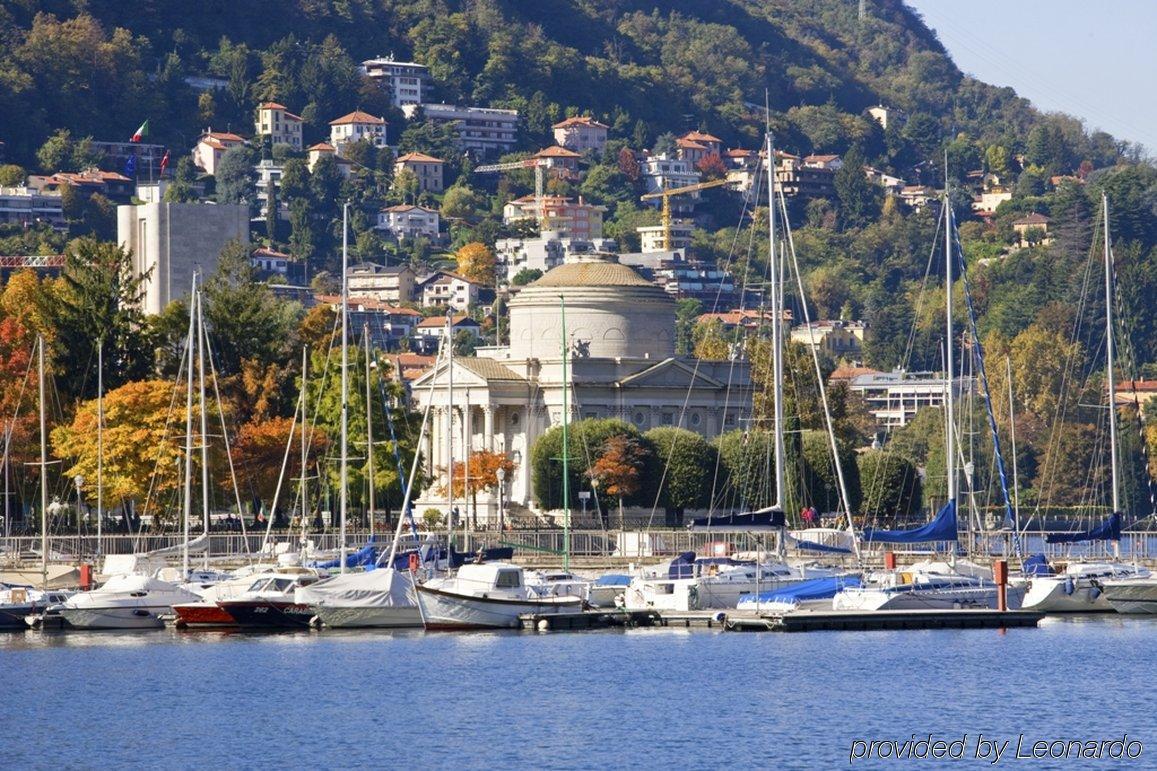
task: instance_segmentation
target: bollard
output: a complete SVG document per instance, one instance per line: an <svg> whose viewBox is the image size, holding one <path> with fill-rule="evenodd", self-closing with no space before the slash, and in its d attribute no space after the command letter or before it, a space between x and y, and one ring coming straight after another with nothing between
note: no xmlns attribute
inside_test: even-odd
<svg viewBox="0 0 1157 771"><path fill-rule="evenodd" d="M886 570L892 571L896 569L896 554L890 551L885 553L884 558L884 565Z"/></svg>
<svg viewBox="0 0 1157 771"><path fill-rule="evenodd" d="M998 610L1003 612L1008 610L1007 603L1008 561L1002 559L994 561L993 566L993 574L994 580L997 585Z"/></svg>
<svg viewBox="0 0 1157 771"><path fill-rule="evenodd" d="M79 585L82 590L87 591L93 588L93 581L92 564L82 563L79 567Z"/></svg>

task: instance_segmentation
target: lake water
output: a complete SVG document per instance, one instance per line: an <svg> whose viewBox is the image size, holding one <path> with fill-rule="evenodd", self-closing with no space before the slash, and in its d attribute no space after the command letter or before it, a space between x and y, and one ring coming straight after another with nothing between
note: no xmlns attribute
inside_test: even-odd
<svg viewBox="0 0 1157 771"><path fill-rule="evenodd" d="M725 766L784 768L891 767L897 761L850 760L854 741L927 739L961 742L965 760L905 759L900 765L923 768L989 765L975 757L978 737L1011 742L998 767L1053 768L1075 762L1014 760L1017 741L1023 734L1022 754L1037 740L1112 740L1127 736L1144 748L1136 761L1102 760L1097 767L1157 768L1157 688L1153 687L1157 621L1109 616L1048 619L1037 629L784 634L652 629L581 632L460 634L308 632L264 635L165 631L138 633L18 633L0 636L0 768L323 768L407 766L421 768L696 768Z"/></svg>

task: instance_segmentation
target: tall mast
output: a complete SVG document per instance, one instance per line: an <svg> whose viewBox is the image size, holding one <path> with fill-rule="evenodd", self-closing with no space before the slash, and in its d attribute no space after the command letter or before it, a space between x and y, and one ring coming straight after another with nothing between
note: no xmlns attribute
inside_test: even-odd
<svg viewBox="0 0 1157 771"><path fill-rule="evenodd" d="M453 343L452 339L453 319L453 308L448 305L444 341L447 351L447 363L448 383L446 413L445 439L446 443L447 475L448 480L447 487L447 557L449 566L449 549L452 544L454 528L453 518L454 502L453 483L454 479L453 468L453 454L452 450L453 440Z"/></svg>
<svg viewBox="0 0 1157 771"><path fill-rule="evenodd" d="M946 377L947 381L946 396L946 461L947 495L948 502L955 504L957 496L955 453L954 374L953 287L952 216L946 168L944 203L945 215L945 257L946 273L945 278L946 300Z"/></svg>
<svg viewBox="0 0 1157 771"><path fill-rule="evenodd" d="M207 429L207 413L205 379L205 334L201 293L197 293L197 314L198 368L201 445L202 509L203 531L207 535L209 531L210 521L209 453L209 447ZM209 550L207 543L204 553L204 568L208 569Z"/></svg>
<svg viewBox="0 0 1157 771"><path fill-rule="evenodd" d="M183 494L183 519L182 580L188 580L189 568L189 542L191 511L191 495L193 464L193 444L192 440L193 420L193 394L194 342L194 329L197 303L196 274L194 274L192 291L190 297L190 312L187 339L186 372L187 379L185 460Z"/></svg>
<svg viewBox="0 0 1157 771"><path fill-rule="evenodd" d="M567 357L568 351L565 314L565 298L560 295L561 322L562 326L561 341L562 367L563 371L562 388L562 489L564 508L564 571L569 571L570 541L570 522L571 516L569 492L569 474L568 439L569 424L568 403L568 388Z"/></svg>
<svg viewBox="0 0 1157 771"><path fill-rule="evenodd" d="M41 334L38 338L38 369L40 446L41 490L41 567L43 588L47 589L48 581L48 530L47 449L46 411L44 339Z"/></svg>
<svg viewBox="0 0 1157 771"><path fill-rule="evenodd" d="M1014 510L1016 515L1016 521L1019 521L1019 493L1015 421L1015 410L1010 357L1006 355L1005 360L1008 385L1010 436L1012 456Z"/></svg>
<svg viewBox="0 0 1157 771"><path fill-rule="evenodd" d="M308 512L306 473L308 459L308 449L306 427L308 413L307 400L308 345L303 345L302 360L301 426L301 472L300 487L302 532L303 536L307 532Z"/></svg>
<svg viewBox="0 0 1157 771"><path fill-rule="evenodd" d="M367 435L368 496L369 512L369 531L371 538L374 534L375 492L374 487L374 444L372 426L372 419L373 415L370 378L371 374L371 351L368 322L363 327L363 332L365 352L365 384Z"/></svg>
<svg viewBox="0 0 1157 771"><path fill-rule="evenodd" d="M348 421L349 399L348 364L348 216L349 202L343 203L342 269L341 354L341 408L340 431L340 518L339 530L340 550L340 572L345 573L347 569L346 563L347 555L346 533L348 506Z"/></svg>
<svg viewBox="0 0 1157 771"><path fill-rule="evenodd" d="M785 510L784 428L783 400L782 391L783 380L782 315L782 300L780 274L780 258L776 246L776 230L774 196L774 156L772 138L770 130L767 134L768 180L769 199L768 214L769 238L769 271L771 278L771 323L773 343L772 360L774 431L773 452L775 483L775 507L781 511Z"/></svg>
<svg viewBox="0 0 1157 771"><path fill-rule="evenodd" d="M98 384L97 407L97 477L96 481L97 493L97 536L96 555L101 555L101 544L103 517L103 433L104 425L103 402L103 344L104 340L103 335L98 341Z"/></svg>
<svg viewBox="0 0 1157 771"><path fill-rule="evenodd" d="M1112 513L1120 512L1118 468L1117 420L1115 398L1114 350L1114 339L1112 317L1113 298L1112 293L1112 272L1113 266L1111 248L1109 213L1107 196L1102 192L1104 223L1104 255L1105 277L1106 328L1107 378L1109 406L1110 447L1111 453L1111 479Z"/></svg>

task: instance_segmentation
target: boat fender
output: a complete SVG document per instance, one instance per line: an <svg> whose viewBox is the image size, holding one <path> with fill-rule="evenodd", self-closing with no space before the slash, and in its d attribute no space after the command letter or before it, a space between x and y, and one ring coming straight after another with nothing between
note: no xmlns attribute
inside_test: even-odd
<svg viewBox="0 0 1157 771"><path fill-rule="evenodd" d="M1094 601L1101 596L1102 590L1100 586L1094 584L1089 591L1089 599Z"/></svg>
<svg viewBox="0 0 1157 771"><path fill-rule="evenodd" d="M410 553L408 561L408 568L411 573L416 573L418 570L420 565L420 561L419 557L417 553Z"/></svg>
<svg viewBox="0 0 1157 771"><path fill-rule="evenodd" d="M546 632L550 630L550 621L546 619L540 619L537 624L538 631L542 632Z"/></svg>
<svg viewBox="0 0 1157 771"><path fill-rule="evenodd" d="M723 624L726 620L727 617L725 612L721 611L715 613L712 618L715 623Z"/></svg>
<svg viewBox="0 0 1157 771"><path fill-rule="evenodd" d="M1064 586L1064 592L1066 596L1070 596L1074 593L1075 589L1073 579L1070 577L1065 579Z"/></svg>

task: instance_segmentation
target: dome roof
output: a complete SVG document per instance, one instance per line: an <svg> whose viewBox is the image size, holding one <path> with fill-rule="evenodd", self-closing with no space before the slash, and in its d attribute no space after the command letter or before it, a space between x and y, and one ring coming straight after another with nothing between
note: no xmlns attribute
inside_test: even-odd
<svg viewBox="0 0 1157 771"><path fill-rule="evenodd" d="M566 263L553 268L540 278L527 287L574 287L621 286L656 287L629 266L601 260Z"/></svg>

